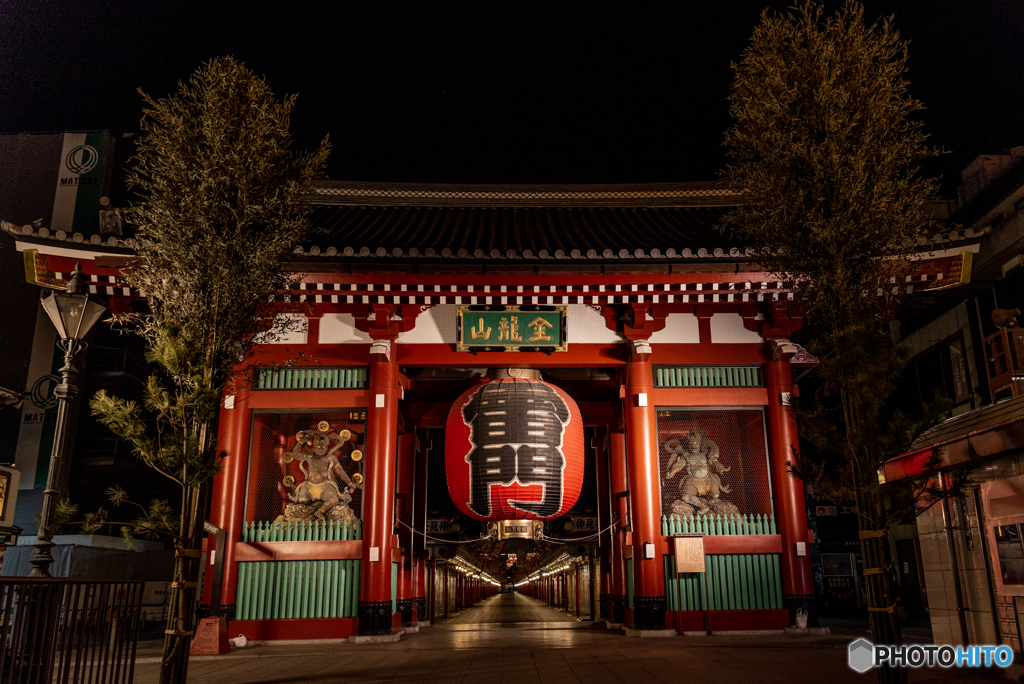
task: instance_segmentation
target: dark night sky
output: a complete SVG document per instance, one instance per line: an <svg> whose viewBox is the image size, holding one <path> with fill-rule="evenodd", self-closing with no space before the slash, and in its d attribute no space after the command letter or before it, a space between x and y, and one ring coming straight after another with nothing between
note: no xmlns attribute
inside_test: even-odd
<svg viewBox="0 0 1024 684"><path fill-rule="evenodd" d="M642 182L713 179L726 160L721 138L729 123L725 99L731 78L730 61L738 58L764 6L786 7L790 1L509 3L251 2L174 3L0 0L0 131L136 130L141 103L135 88L163 97L207 59L230 53L267 78L277 94L301 93L292 128L300 145L308 148L329 132L334 148L329 171L333 179L441 182ZM933 141L951 152L929 168L944 177L944 192L954 189L962 167L976 156L1024 143L1024 4L1018 0L874 0L867 3L869 17L893 13L902 36L911 40L911 91L929 107L923 114Z"/></svg>

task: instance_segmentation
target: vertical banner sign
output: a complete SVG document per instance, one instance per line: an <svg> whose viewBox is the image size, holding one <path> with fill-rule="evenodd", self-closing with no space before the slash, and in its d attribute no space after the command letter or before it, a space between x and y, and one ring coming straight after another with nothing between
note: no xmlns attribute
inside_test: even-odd
<svg viewBox="0 0 1024 684"><path fill-rule="evenodd" d="M691 536L673 536L675 564L677 573L705 573L705 556L703 540L703 535L695 535Z"/></svg>
<svg viewBox="0 0 1024 684"><path fill-rule="evenodd" d="M56 187L50 230L54 232L59 230L71 235L76 232L86 235L97 233L99 202L102 190L107 142L107 133L65 133Z"/></svg>

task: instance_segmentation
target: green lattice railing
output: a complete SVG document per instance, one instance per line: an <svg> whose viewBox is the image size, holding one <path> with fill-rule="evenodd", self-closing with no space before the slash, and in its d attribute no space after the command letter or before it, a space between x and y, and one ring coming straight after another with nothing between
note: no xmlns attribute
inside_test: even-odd
<svg viewBox="0 0 1024 684"><path fill-rule="evenodd" d="M702 573L675 573L674 557L665 555L666 600L669 610L706 610L710 601L710 610L749 609L782 609L781 579L778 554L716 554L705 556L706 571ZM662 534L669 536L675 534L733 535L776 535L776 526L773 515L756 515L662 516Z"/></svg>
<svg viewBox="0 0 1024 684"><path fill-rule="evenodd" d="M357 617L360 560L312 560L308 561L279 561L239 562L238 567L238 581L236 599L236 620L353 617Z"/></svg>
<svg viewBox="0 0 1024 684"><path fill-rule="evenodd" d="M776 534L776 526L773 514L766 515L762 514L736 515L694 515L684 516L674 515L662 516L662 534L666 536L676 534L733 535L749 535Z"/></svg>
<svg viewBox="0 0 1024 684"><path fill-rule="evenodd" d="M305 541L362 540L362 523L358 520L351 521L292 521L270 522L251 522L243 524L242 542Z"/></svg>
<svg viewBox="0 0 1024 684"><path fill-rule="evenodd" d="M762 367L758 366L682 366L678 367L655 367L655 386L668 388L715 387L764 387Z"/></svg>
<svg viewBox="0 0 1024 684"><path fill-rule="evenodd" d="M256 369L255 390L305 389L362 389L366 388L367 371L365 367L350 367L288 367L284 368L262 367Z"/></svg>

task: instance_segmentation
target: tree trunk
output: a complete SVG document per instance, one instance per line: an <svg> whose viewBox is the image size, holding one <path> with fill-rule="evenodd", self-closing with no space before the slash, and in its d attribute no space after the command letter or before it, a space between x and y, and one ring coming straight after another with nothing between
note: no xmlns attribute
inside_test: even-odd
<svg viewBox="0 0 1024 684"><path fill-rule="evenodd" d="M889 545L884 516L881 509L881 503L873 492L858 488L859 528L861 532L860 544L864 570L864 578L868 595L868 615L872 643L878 645L903 645L898 616L895 612L896 598L891 576ZM876 668L877 681L881 684L904 684L907 680L907 668L887 666ZM882 530L882 536L876 536L876 530ZM881 572L870 572L877 569Z"/></svg>
<svg viewBox="0 0 1024 684"><path fill-rule="evenodd" d="M180 527L181 536L175 554L174 580L172 584L160 675L160 684L185 684L187 680L188 663L197 603L197 591L199 580L203 527L210 488L208 481L198 487L191 487L185 490Z"/></svg>

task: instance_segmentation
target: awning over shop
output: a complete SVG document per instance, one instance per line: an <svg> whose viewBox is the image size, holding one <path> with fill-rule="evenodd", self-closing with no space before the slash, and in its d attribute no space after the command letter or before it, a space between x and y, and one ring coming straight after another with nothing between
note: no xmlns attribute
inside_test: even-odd
<svg viewBox="0 0 1024 684"><path fill-rule="evenodd" d="M1024 449L1024 397L1017 397L975 410L947 420L922 434L912 445L912 450L886 462L883 466L885 481L889 482L922 473L926 464L933 454L938 454L942 466L949 466L975 459L984 459Z"/></svg>

